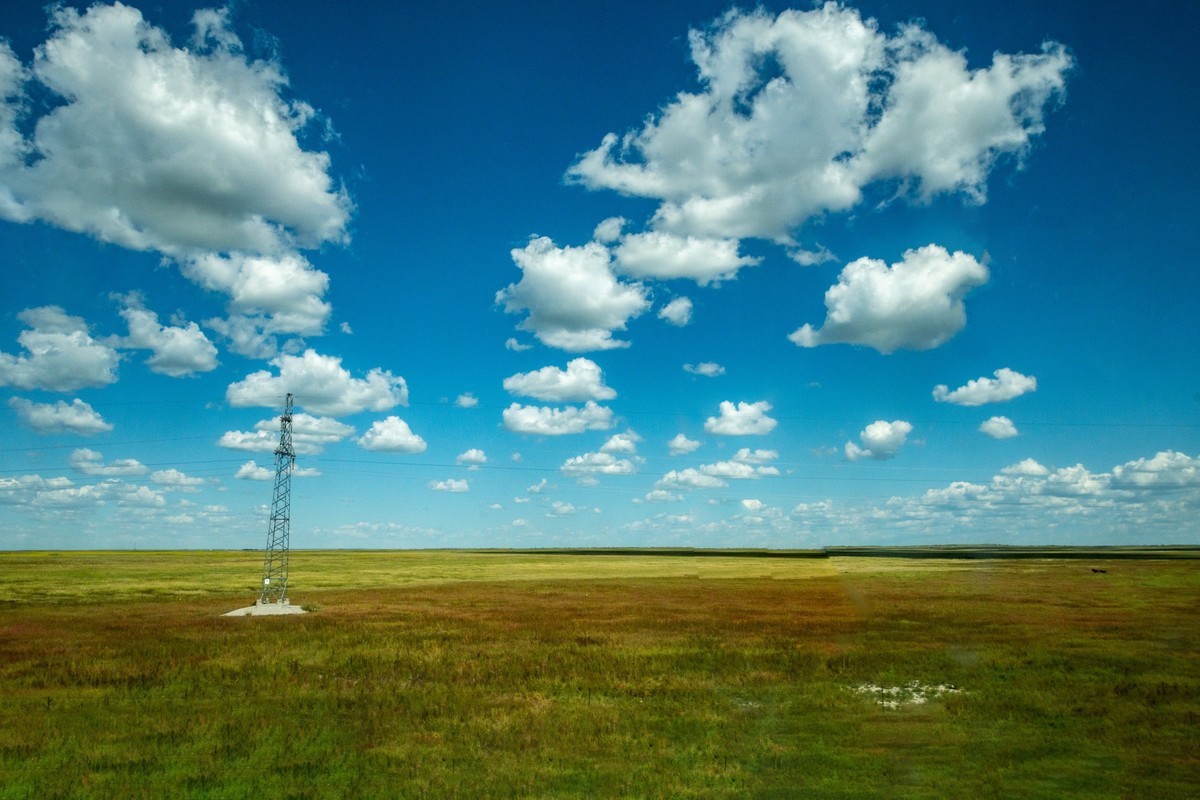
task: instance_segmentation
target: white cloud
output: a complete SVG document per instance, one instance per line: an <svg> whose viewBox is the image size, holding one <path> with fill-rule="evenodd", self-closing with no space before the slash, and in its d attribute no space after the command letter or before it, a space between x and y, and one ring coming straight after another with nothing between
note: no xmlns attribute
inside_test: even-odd
<svg viewBox="0 0 1200 800"><path fill-rule="evenodd" d="M905 251L901 261L889 267L881 260L864 257L850 263L841 271L838 282L825 293L826 318L820 330L807 323L788 336L797 346L808 347L836 343L861 344L888 355L898 349L927 350L943 344L964 327L966 320L963 298L970 289L986 283L989 271L971 255L958 251L952 254L939 245L931 244L918 249Z"/></svg>
<svg viewBox="0 0 1200 800"><path fill-rule="evenodd" d="M939 192L962 191L972 202L981 200L988 171L1000 155L1021 155L1043 127L1042 108L1061 93L1071 58L1059 44L1047 44L1038 55L995 55L991 67L968 72L961 54L953 53L914 24L889 37L854 10L830 3L811 11L729 11L708 28L690 32L691 53L701 84L701 92L680 92L637 131L606 135L598 148L581 156L567 177L590 188L606 188L659 201L653 228L679 236L718 238L760 237L784 241L806 220L823 212L849 210L861 201L863 187L877 181L899 181L902 195L911 182L919 200Z"/></svg>
<svg viewBox="0 0 1200 800"><path fill-rule="evenodd" d="M951 51L927 32L910 25L893 41L894 77L882 116L866 141L858 169L865 179L894 178L918 183L917 193L923 202L939 193L961 191L973 202L985 200L987 177L998 157L1004 154L1024 155L1032 137L1043 132L1043 107L1064 89L1064 77L1072 61L1061 45L1046 43L1040 55L995 53L990 68L968 71L964 53Z"/></svg>
<svg viewBox="0 0 1200 800"><path fill-rule="evenodd" d="M228 431L223 434L216 443L220 446L229 449L256 452L271 452L278 446L279 440L278 434L273 434L268 430L259 430L254 432L238 431Z"/></svg>
<svg viewBox="0 0 1200 800"><path fill-rule="evenodd" d="M464 479L448 479L440 481L432 481L427 485L431 490L453 493L464 493L469 491L468 481Z"/></svg>
<svg viewBox="0 0 1200 800"><path fill-rule="evenodd" d="M529 312L518 327L535 335L543 344L570 352L611 349L630 346L628 342L612 339L612 332L625 329L628 320L641 314L651 305L644 285L619 282L612 273L610 250L596 241L580 247L558 247L547 237L534 237L524 248L512 250L512 258L523 273L520 281L497 292L495 301L509 313Z"/></svg>
<svg viewBox="0 0 1200 800"><path fill-rule="evenodd" d="M237 479L263 481L271 480L273 477L273 472L265 467L260 467L253 459L240 466L234 476Z"/></svg>
<svg viewBox="0 0 1200 800"><path fill-rule="evenodd" d="M778 452L774 450L741 448L735 454L732 460L740 463L749 464L764 464L770 461L777 460L779 456Z"/></svg>
<svg viewBox="0 0 1200 800"><path fill-rule="evenodd" d="M616 216L608 218L599 223L594 230L593 236L593 240L600 243L607 244L614 243L620 238L623 229L628 221L623 217Z"/></svg>
<svg viewBox="0 0 1200 800"><path fill-rule="evenodd" d="M668 442L669 453L674 456L687 454L693 452L701 446L701 442L688 439L683 433L679 433Z"/></svg>
<svg viewBox="0 0 1200 800"><path fill-rule="evenodd" d="M547 402L578 402L588 400L607 400L617 397L617 392L605 385L600 367L589 359L580 357L569 361L566 371L551 365L532 372L516 374L505 379L502 386L511 394L530 397Z"/></svg>
<svg viewBox="0 0 1200 800"><path fill-rule="evenodd" d="M148 477L151 482L173 489L184 491L196 491L198 487L207 483L204 478L190 476L177 469L171 468L164 470L157 470Z"/></svg>
<svg viewBox="0 0 1200 800"><path fill-rule="evenodd" d="M580 479L603 475L630 475L636 472L636 466L628 459L620 459L608 452L599 452L595 453L586 453L569 459L561 465L560 470L564 476Z"/></svg>
<svg viewBox="0 0 1200 800"><path fill-rule="evenodd" d="M78 448L73 451L70 457L71 466L78 471L90 476L109 477L120 477L142 475L148 472L147 467L135 459L117 459L106 465L100 452L86 448Z"/></svg>
<svg viewBox="0 0 1200 800"><path fill-rule="evenodd" d="M703 286L734 279L740 267L757 265L761 259L738 255L739 242L735 239L719 239L678 236L660 230L623 236L613 253L619 271L631 277L664 280L683 278L690 279Z"/></svg>
<svg viewBox="0 0 1200 800"><path fill-rule="evenodd" d="M757 465L753 462L742 461L736 459L699 466L699 472L704 475L726 479L742 480L755 479L765 476L778 476L779 472L777 468L770 466Z"/></svg>
<svg viewBox="0 0 1200 800"><path fill-rule="evenodd" d="M197 37L188 49L174 48L165 32L147 23L135 8L95 5L82 14L67 6L52 7L50 39L38 48L30 74L55 101L37 122L32 139L21 144L31 157L0 164L0 182L9 201L0 205L0 212L17 221L36 219L135 249L153 249L172 254L195 250L273 252L344 239L351 204L346 193L331 181L327 154L303 150L295 135L315 114L308 105L280 97L287 81L276 62L247 61L222 12L200 12L196 19Z"/></svg>
<svg viewBox="0 0 1200 800"><path fill-rule="evenodd" d="M1019 433L1013 421L1007 417L1003 416L994 416L980 424L979 431L995 439L1006 439L1015 437Z"/></svg>
<svg viewBox="0 0 1200 800"><path fill-rule="evenodd" d="M683 370L691 374L707 377L716 377L725 374L726 370L723 366L714 362L702 362L695 365L689 363L683 365Z"/></svg>
<svg viewBox="0 0 1200 800"><path fill-rule="evenodd" d="M860 434L861 446L849 441L845 446L845 455L848 460L855 461L865 458L877 460L886 460L894 457L913 429L909 422L902 420L890 421L878 420L865 427Z"/></svg>
<svg viewBox="0 0 1200 800"><path fill-rule="evenodd" d="M116 483L111 486L111 490L116 497L119 505L147 508L161 508L166 506L166 500L162 493L147 486L122 483Z"/></svg>
<svg viewBox="0 0 1200 800"><path fill-rule="evenodd" d="M503 425L511 432L541 435L560 435L581 433L587 430L606 430L613 426L611 408L600 406L589 400L582 408L569 406L564 408L525 406L516 403L512 404L502 412Z"/></svg>
<svg viewBox="0 0 1200 800"><path fill-rule="evenodd" d="M772 466L765 466L764 462L778 457L775 451L761 450L751 451L745 448L738 451L734 459L702 465L700 467L669 471L655 485L656 489L665 490L724 488L729 480L756 480L762 477L779 476L779 470Z"/></svg>
<svg viewBox="0 0 1200 800"><path fill-rule="evenodd" d="M418 435L413 433L405 421L395 416L388 416L387 418L374 422L372 426L357 442L365 450L405 453L421 453L427 449L427 443Z"/></svg>
<svg viewBox="0 0 1200 800"><path fill-rule="evenodd" d="M710 417L706 419L704 428L707 433L722 435L760 435L768 433L776 427L778 422L765 414L773 408L769 402L761 401L755 403L722 401L719 406L719 417Z"/></svg>
<svg viewBox="0 0 1200 800"><path fill-rule="evenodd" d="M355 428L330 417L318 417L301 412L292 415L292 441L295 452L301 454L320 454L326 445L337 443L354 434ZM256 422L254 432L230 431L224 433L218 441L218 445L230 449L258 452L271 452L279 445L280 419L275 417Z"/></svg>
<svg viewBox="0 0 1200 800"><path fill-rule="evenodd" d="M644 495L644 500L648 502L678 502L683 500L683 496L678 494L667 491L663 489L655 489Z"/></svg>
<svg viewBox="0 0 1200 800"><path fill-rule="evenodd" d="M765 505L761 500L750 498L748 499L740 500L740 505L747 511L753 513L758 513L764 509Z"/></svg>
<svg viewBox="0 0 1200 800"><path fill-rule="evenodd" d="M1037 389L1037 381L1035 377L1025 375L1007 368L1000 368L993 373L994 378L983 377L971 380L966 384L952 391L945 385L937 385L933 391L933 398L939 402L947 402L962 406L978 406L990 403L1005 402Z"/></svg>
<svg viewBox="0 0 1200 800"><path fill-rule="evenodd" d="M16 412L23 423L39 434L71 433L88 436L113 430L113 425L107 422L88 403L76 398L69 405L63 401L58 401L53 404L35 403L23 398L11 397L7 404Z"/></svg>
<svg viewBox="0 0 1200 800"><path fill-rule="evenodd" d="M378 368L371 369L365 378L355 378L342 366L340 357L321 355L310 349L299 356L280 354L269 362L279 370L276 376L265 370L252 373L227 388L226 397L230 405L237 407L255 406L279 407L288 392L295 394L297 404L312 412L334 416L348 415L366 410L387 411L398 404L407 405L407 387L403 378Z"/></svg>
<svg viewBox="0 0 1200 800"><path fill-rule="evenodd" d="M1005 475L1035 477L1049 475L1049 470L1044 466L1035 460L1030 458L1026 458L1020 462L1002 469L1001 473Z"/></svg>
<svg viewBox="0 0 1200 800"><path fill-rule="evenodd" d="M608 439L600 448L600 452L605 453L611 453L632 454L636 453L636 445L644 440L634 430L628 430L623 433L615 434Z"/></svg>
<svg viewBox="0 0 1200 800"><path fill-rule="evenodd" d="M1142 458L1114 467L1108 472L1093 472L1081 464L1052 471L1030 458L1004 469L987 484L956 482L946 487L929 490L921 498L895 498L888 504L890 516L904 524L918 521L927 528L966 524L970 526L992 525L992 530L1007 532L1015 526L1043 530L1051 528L1085 530L1089 536L1106 535L1125 542L1134 531L1156 530L1155 537L1177 530L1180 519L1193 519L1200 508L1200 460L1176 451L1162 451L1149 458Z"/></svg>
<svg viewBox="0 0 1200 800"><path fill-rule="evenodd" d="M548 517L563 517L575 515L578 510L572 504L561 501L555 501L546 515Z"/></svg>
<svg viewBox="0 0 1200 800"><path fill-rule="evenodd" d="M693 303L688 297L676 297L660 309L657 316L672 325L679 327L687 326L692 319Z"/></svg>
<svg viewBox="0 0 1200 800"><path fill-rule="evenodd" d="M461 465L467 465L471 469L478 469L479 466L487 463L488 459L484 451L477 448L471 448L458 455L455 461Z"/></svg>
<svg viewBox="0 0 1200 800"><path fill-rule="evenodd" d="M348 335L352 335L353 331L351 326L347 321L342 321L339 326L341 332Z"/></svg>
<svg viewBox="0 0 1200 800"><path fill-rule="evenodd" d="M24 85L29 78L29 74L6 41L0 41L0 170L10 170L19 164L29 148L16 124L25 111ZM16 201L9 188L0 183L0 216L19 221L28 221L28 215Z"/></svg>
<svg viewBox="0 0 1200 800"><path fill-rule="evenodd" d="M262 255L201 253L190 256L182 262L181 269L187 277L203 287L229 295L230 320L227 325L236 327L251 323L265 335L282 334L316 335L322 333L333 308L323 298L329 283L328 274L316 269L298 252Z"/></svg>
<svg viewBox="0 0 1200 800"><path fill-rule="evenodd" d="M826 247L819 246L817 250L809 250L797 247L788 251L788 257L802 266L814 266L831 261L837 260L836 256Z"/></svg>
<svg viewBox="0 0 1200 800"><path fill-rule="evenodd" d="M656 489L667 490L691 488L705 489L712 488L722 488L728 486L727 482L719 477L706 474L694 468L687 468L683 470L672 470L663 475L655 484Z"/></svg>
<svg viewBox="0 0 1200 800"><path fill-rule="evenodd" d="M213 370L217 365L217 350L195 322L168 326L160 323L156 314L143 306L140 296L134 293L120 298L125 304L120 313L129 327L129 335L123 339L115 338L111 343L118 347L151 350L153 354L145 361L152 371L174 377L180 377Z"/></svg>
<svg viewBox="0 0 1200 800"><path fill-rule="evenodd" d="M266 331L269 320L262 316L251 317L235 314L225 318L212 318L204 320L204 326L214 331L227 340L228 348L237 354L256 359L270 359L277 354L279 347L276 336Z"/></svg>
<svg viewBox="0 0 1200 800"><path fill-rule="evenodd" d="M84 319L68 315L58 305L25 309L16 316L29 327L18 335L18 341L28 353L15 356L0 352L0 386L63 392L109 384L117 380L116 369L120 357L114 349L92 338Z"/></svg>
<svg viewBox="0 0 1200 800"><path fill-rule="evenodd" d="M1112 472L1113 478L1113 486L1118 488L1153 489L1168 489L1200 486L1200 458L1196 458L1174 451L1161 451L1150 459L1142 458L1114 468Z"/></svg>
<svg viewBox="0 0 1200 800"><path fill-rule="evenodd" d="M540 494L545 491L548 485L547 479L543 478L536 484L529 486L526 491L530 494Z"/></svg>
<svg viewBox="0 0 1200 800"><path fill-rule="evenodd" d="M471 392L466 392L458 396L455 401L455 406L461 408L473 408L477 406L479 401Z"/></svg>
<svg viewBox="0 0 1200 800"><path fill-rule="evenodd" d="M526 351L532 349L533 345L526 344L519 341L513 337L509 337L505 342L505 348L511 351L518 352Z"/></svg>

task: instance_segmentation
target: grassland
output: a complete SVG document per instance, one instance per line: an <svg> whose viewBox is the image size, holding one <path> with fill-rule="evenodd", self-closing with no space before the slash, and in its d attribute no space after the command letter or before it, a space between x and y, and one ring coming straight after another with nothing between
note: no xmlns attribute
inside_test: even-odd
<svg viewBox="0 0 1200 800"><path fill-rule="evenodd" d="M425 552L294 552L290 595L318 613L286 618L224 618L220 614L251 602L260 566L257 553L0 553L0 798L101 797L1014 797L1195 797L1200 780L1200 560L781 558ZM917 705L912 691L887 691L915 683L956 688Z"/></svg>

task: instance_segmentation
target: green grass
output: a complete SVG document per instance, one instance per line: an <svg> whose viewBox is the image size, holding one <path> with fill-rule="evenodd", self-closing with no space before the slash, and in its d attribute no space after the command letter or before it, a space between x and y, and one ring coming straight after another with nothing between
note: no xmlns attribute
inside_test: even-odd
<svg viewBox="0 0 1200 800"><path fill-rule="evenodd" d="M1194 797L1200 775L1200 561L1142 561L830 559L428 552L294 552L290 596L320 611L299 617L223 618L220 613L251 603L260 565L258 553L206 553L0 553L0 798L97 797L860 797ZM863 683L896 685L949 683L964 690L925 704L889 709L851 688Z"/></svg>

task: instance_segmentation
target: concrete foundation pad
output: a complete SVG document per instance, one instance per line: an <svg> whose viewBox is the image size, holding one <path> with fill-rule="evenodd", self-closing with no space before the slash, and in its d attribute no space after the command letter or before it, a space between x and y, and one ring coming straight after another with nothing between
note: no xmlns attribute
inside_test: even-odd
<svg viewBox="0 0 1200 800"><path fill-rule="evenodd" d="M253 605L229 612L221 616L267 616L301 614L307 613L301 606L284 603L265 603Z"/></svg>

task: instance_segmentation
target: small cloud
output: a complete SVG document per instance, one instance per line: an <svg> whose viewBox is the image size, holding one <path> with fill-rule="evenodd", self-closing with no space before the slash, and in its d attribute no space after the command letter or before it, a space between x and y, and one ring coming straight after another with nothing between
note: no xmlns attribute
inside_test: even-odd
<svg viewBox="0 0 1200 800"><path fill-rule="evenodd" d="M457 456L456 460L459 465L466 465L472 470L477 470L479 466L485 464L488 460L484 451L477 448L471 448Z"/></svg>
<svg viewBox="0 0 1200 800"><path fill-rule="evenodd" d="M237 479L263 481L271 480L273 476L272 471L264 467L259 466L253 459L240 466L234 476Z"/></svg>
<svg viewBox="0 0 1200 800"><path fill-rule="evenodd" d="M836 256L827 248L823 246L818 246L818 249L814 251L798 248L788 251L788 257L797 263L803 266L814 266L831 261L836 260Z"/></svg>
<svg viewBox="0 0 1200 800"><path fill-rule="evenodd" d="M637 433L632 430L627 430L626 432L613 435L600 449L600 453L615 453L632 454L636 453L636 444L644 440Z"/></svg>
<svg viewBox="0 0 1200 800"><path fill-rule="evenodd" d="M765 414L773 408L768 401L760 401L755 403L722 401L719 406L719 417L707 417L704 428L706 432L719 435L761 435L769 433L776 427L777 421Z"/></svg>
<svg viewBox="0 0 1200 800"><path fill-rule="evenodd" d="M971 380L965 385L950 391L947 385L936 385L932 393L935 401L971 407L992 403L1009 401L1026 393L1036 391L1037 381L1035 377L1024 375L1008 368L1000 368L993 373L994 378L983 377Z"/></svg>
<svg viewBox="0 0 1200 800"><path fill-rule="evenodd" d="M764 507L764 503L757 499L744 499L739 502L743 508L748 511L754 513L761 511Z"/></svg>
<svg viewBox="0 0 1200 800"><path fill-rule="evenodd" d="M413 433L405 421L395 416L388 416L386 419L374 422L372 426L357 442L364 450L409 453L419 453L427 450L427 443L418 435Z"/></svg>
<svg viewBox="0 0 1200 800"><path fill-rule="evenodd" d="M468 481L464 479L460 480L456 479L448 479L441 481L432 481L427 485L431 490L453 493L464 493L469 491Z"/></svg>
<svg viewBox="0 0 1200 800"><path fill-rule="evenodd" d="M526 351L532 349L532 345L520 342L515 337L509 337L505 343L505 348L511 351L518 352Z"/></svg>
<svg viewBox="0 0 1200 800"><path fill-rule="evenodd" d="M466 392L458 396L455 401L455 406L461 408L473 408L478 406L479 400L470 392Z"/></svg>
<svg viewBox="0 0 1200 800"><path fill-rule="evenodd" d="M826 291L825 298L827 315L821 329L807 323L787 337L796 345L807 348L836 343L865 345L887 355L899 349L923 350L932 349L946 342L965 326L966 316L963 298L968 291L987 282L988 270L971 255L959 251L952 254L938 244L904 252L902 261L888 266L881 260L864 257L848 264L839 276L839 282Z"/></svg>
<svg viewBox="0 0 1200 800"><path fill-rule="evenodd" d="M548 366L531 372L512 375L503 381L503 388L512 395L529 397L548 402L580 402L588 400L604 401L617 397L616 391L605 385L602 371L598 365L589 359L580 357L569 361L565 370L554 366Z"/></svg>
<svg viewBox="0 0 1200 800"><path fill-rule="evenodd" d="M855 461L866 458L876 460L886 460L894 457L912 430L912 424L903 420L890 421L878 420L865 427L860 434L861 446L852 442L847 442L845 446L845 455L848 460Z"/></svg>
<svg viewBox="0 0 1200 800"><path fill-rule="evenodd" d="M578 434L588 430L604 430L613 427L612 412L610 408L597 405L594 401L589 400L584 407L553 408L549 407L525 406L514 403L502 412L502 419L505 428L511 432L550 436Z"/></svg>
<svg viewBox="0 0 1200 800"><path fill-rule="evenodd" d="M28 327L20 333L17 340L27 352L14 356L0 351L0 386L61 392L111 384L117 380L116 372L120 357L112 347L91 337L86 323L82 318L70 316L58 305L25 309L16 316Z"/></svg>
<svg viewBox="0 0 1200 800"><path fill-rule="evenodd" d="M146 474L150 470L144 465L135 459L118 459L104 465L102 453L86 448L75 449L70 458L71 467L86 475L104 477L120 477Z"/></svg>
<svg viewBox="0 0 1200 800"><path fill-rule="evenodd" d="M561 501L555 501L546 515L548 517L563 517L575 515L578 510L572 504Z"/></svg>
<svg viewBox="0 0 1200 800"><path fill-rule="evenodd" d="M620 459L608 452L588 453L568 459L559 469L564 476L571 477L589 482L593 482L596 476L605 475L630 475L636 472L636 466L627 459Z"/></svg>
<svg viewBox="0 0 1200 800"><path fill-rule="evenodd" d="M672 300L660 309L657 316L672 325L679 327L683 327L689 324L692 318L693 304L688 297L679 297Z"/></svg>
<svg viewBox="0 0 1200 800"><path fill-rule="evenodd" d="M1019 433L1012 420L1004 416L994 416L980 424L979 431L995 439L1007 439L1016 437Z"/></svg>
<svg viewBox="0 0 1200 800"><path fill-rule="evenodd" d="M605 244L609 244L617 241L620 237L623 229L628 221L623 217L618 216L608 218L599 223L594 230L593 236L593 240Z"/></svg>
<svg viewBox="0 0 1200 800"><path fill-rule="evenodd" d="M725 368L719 364L712 362L703 362L695 365L689 364L683 364L683 370L691 374L707 377L715 377L725 374Z"/></svg>
<svg viewBox="0 0 1200 800"><path fill-rule="evenodd" d="M1013 476L1038 477L1049 475L1050 470L1032 458L1027 458L1017 463L1001 469L1001 474Z"/></svg>
<svg viewBox="0 0 1200 800"><path fill-rule="evenodd" d="M693 452L701 446L701 442L688 439L683 433L679 433L668 442L669 453L674 456L687 454Z"/></svg>
<svg viewBox="0 0 1200 800"><path fill-rule="evenodd" d="M114 426L107 422L87 403L77 398L69 405L62 400L52 404L35 403L23 398L13 397L7 402L24 424L39 434L71 433L86 436L112 431Z"/></svg>
<svg viewBox="0 0 1200 800"><path fill-rule="evenodd" d="M171 488L178 489L182 491L196 491L195 487L202 485L206 482L204 478L189 476L174 468L159 470L152 473L149 478L151 482Z"/></svg>
<svg viewBox="0 0 1200 800"><path fill-rule="evenodd" d="M348 322L344 321L340 323L340 329L342 333L349 335L353 335L353 330Z"/></svg>

